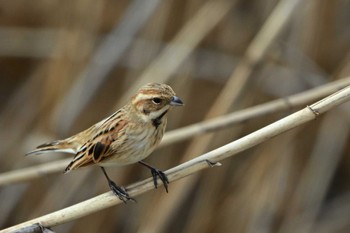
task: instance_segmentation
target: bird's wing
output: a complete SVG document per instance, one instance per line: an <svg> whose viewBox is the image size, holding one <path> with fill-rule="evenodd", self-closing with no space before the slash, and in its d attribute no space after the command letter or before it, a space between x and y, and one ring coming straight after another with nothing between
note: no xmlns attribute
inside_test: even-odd
<svg viewBox="0 0 350 233"><path fill-rule="evenodd" d="M121 112L116 112L120 114L114 114L108 118L101 124L93 135L91 135L91 139L89 140L81 147L72 161L65 170L65 172L85 166L98 163L102 160L115 153L115 147L112 151L111 144L119 141L119 143L122 144L124 140L120 140L125 133L125 126L127 125L127 121L122 117L123 113Z"/></svg>

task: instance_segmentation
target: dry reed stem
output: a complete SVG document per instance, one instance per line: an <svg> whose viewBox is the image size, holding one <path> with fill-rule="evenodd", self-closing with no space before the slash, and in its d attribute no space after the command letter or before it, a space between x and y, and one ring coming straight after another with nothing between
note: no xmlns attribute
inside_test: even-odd
<svg viewBox="0 0 350 233"><path fill-rule="evenodd" d="M166 171L169 181L174 181L194 173L205 168L211 167L208 161L215 165L220 165L218 162L270 139L280 134L312 120L316 118L321 114L341 104L350 100L350 86L347 87L301 110L271 124L237 140L197 157ZM2 233L16 231L23 232L22 229L34 224L39 223L44 227L50 227L65 223L112 206L123 202L115 197L111 191L103 194L66 208L38 218L19 224L1 231ZM150 178L131 185L127 187L129 194L134 197L152 189L153 189L153 180Z"/></svg>
<svg viewBox="0 0 350 233"><path fill-rule="evenodd" d="M208 120L170 131L166 133L159 147L165 146L205 133L216 131L220 129L225 128L259 117L278 112L278 111L287 110L299 106L304 105L330 94L350 84L350 76L306 91L283 98L272 101L249 108L241 110L222 116L221 116ZM69 158L46 163L30 167L7 172L0 174L0 186L15 183L27 181L52 173L61 172L67 165L72 158Z"/></svg>
<svg viewBox="0 0 350 233"><path fill-rule="evenodd" d="M71 160L71 158L67 159L64 159L51 162L44 163L39 165L28 167L7 172L1 174L0 177L0 186L3 185L7 185L15 183L28 181L36 178L44 176L48 174L59 172L62 172L63 170Z"/></svg>

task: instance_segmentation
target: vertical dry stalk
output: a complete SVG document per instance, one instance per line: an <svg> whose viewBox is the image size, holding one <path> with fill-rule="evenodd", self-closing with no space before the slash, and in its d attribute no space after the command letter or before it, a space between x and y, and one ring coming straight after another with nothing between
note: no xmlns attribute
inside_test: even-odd
<svg viewBox="0 0 350 233"><path fill-rule="evenodd" d="M158 0L145 1L135 0L128 7L122 20L117 22L113 29L103 40L92 56L90 63L86 67L86 69L81 72L78 78L72 85L62 101L58 103L54 112L56 128L62 133L68 131L86 105L87 105L98 89L108 77L108 73L114 68L135 38L135 36L144 25L157 8L160 1Z"/></svg>
<svg viewBox="0 0 350 233"><path fill-rule="evenodd" d="M228 13L235 1L220 0L216 1L210 0L205 3L187 23L183 27L177 34L173 40L162 51L152 62L133 85L129 88L125 95L119 100L117 105L119 105L126 102L129 97L128 93L132 93L145 83L152 82L166 82L174 72L194 50L203 39Z"/></svg>

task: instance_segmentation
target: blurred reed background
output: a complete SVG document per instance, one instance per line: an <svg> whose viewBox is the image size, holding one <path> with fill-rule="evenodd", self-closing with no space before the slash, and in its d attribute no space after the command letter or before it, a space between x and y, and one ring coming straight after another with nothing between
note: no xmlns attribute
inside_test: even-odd
<svg viewBox="0 0 350 233"><path fill-rule="evenodd" d="M0 2L0 98L0 169L1 173L67 158L65 154L52 154L24 157L25 153L41 143L69 136L84 129L107 116L123 105L136 89L145 83L154 81L169 83L185 103L184 107L174 109L169 116L167 131L306 90L348 76L350 67L349 51L350 47L350 1L250 0L215 1L195 0L118 0L33 1L14 0ZM119 205L53 228L57 232L238 232L251 233L278 232L319 233L350 232L350 174L348 105L344 105L305 125L222 162L223 166L207 170L170 184L169 195L161 188L137 197L137 204ZM0 187L0 223L1 229L63 208L109 190L100 169L90 167L64 175L60 172ZM223 145L264 126L300 108L299 106L250 120L216 132L162 147L146 160L163 171L219 146ZM136 164L123 168L108 169L110 176L120 184L125 185L150 177L149 171Z"/></svg>

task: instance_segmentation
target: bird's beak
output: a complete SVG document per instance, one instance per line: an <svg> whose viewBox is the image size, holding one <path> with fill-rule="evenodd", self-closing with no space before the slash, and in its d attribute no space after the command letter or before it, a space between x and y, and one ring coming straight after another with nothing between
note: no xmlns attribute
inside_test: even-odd
<svg viewBox="0 0 350 233"><path fill-rule="evenodd" d="M170 105L175 106L180 106L184 105L184 104L180 98L176 96L173 96L171 100Z"/></svg>

